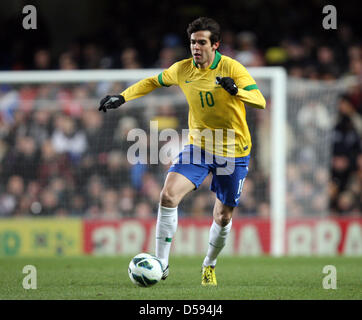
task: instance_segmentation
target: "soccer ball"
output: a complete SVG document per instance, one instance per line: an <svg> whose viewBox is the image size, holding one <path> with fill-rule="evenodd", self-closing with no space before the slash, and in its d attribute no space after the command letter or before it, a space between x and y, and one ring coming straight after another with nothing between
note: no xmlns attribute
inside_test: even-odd
<svg viewBox="0 0 362 320"><path fill-rule="evenodd" d="M148 287L153 285L157 283L161 280L162 274L163 274L161 261L155 256L145 253L140 253L135 256L129 263L128 272L130 278L133 283L139 286Z"/></svg>

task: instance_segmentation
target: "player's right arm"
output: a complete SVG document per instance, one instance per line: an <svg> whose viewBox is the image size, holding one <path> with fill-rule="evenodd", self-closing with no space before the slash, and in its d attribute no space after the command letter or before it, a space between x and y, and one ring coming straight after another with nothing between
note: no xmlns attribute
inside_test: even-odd
<svg viewBox="0 0 362 320"><path fill-rule="evenodd" d="M161 85L158 80L156 75L151 77L147 78L140 81L129 87L120 94L125 98L125 101L129 101L143 96L151 92L157 88L161 87Z"/></svg>
<svg viewBox="0 0 362 320"><path fill-rule="evenodd" d="M175 63L169 68L165 70L158 75L141 80L129 87L118 95L109 95L102 99L100 103L99 111L104 111L105 113L107 109L112 109L117 108L121 105L126 102L143 96L151 92L157 88L164 86L167 87L173 85L178 84L177 77L178 63Z"/></svg>

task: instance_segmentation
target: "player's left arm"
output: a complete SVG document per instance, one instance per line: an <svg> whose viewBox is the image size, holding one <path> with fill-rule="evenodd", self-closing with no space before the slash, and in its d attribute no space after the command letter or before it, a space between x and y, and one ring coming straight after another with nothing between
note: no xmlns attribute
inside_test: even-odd
<svg viewBox="0 0 362 320"><path fill-rule="evenodd" d="M252 107L260 109L265 109L266 105L266 102L264 97L260 91L255 81L251 76L244 66L237 62L236 61L232 68L232 74L231 76L234 81L236 86L238 90L235 96Z"/></svg>

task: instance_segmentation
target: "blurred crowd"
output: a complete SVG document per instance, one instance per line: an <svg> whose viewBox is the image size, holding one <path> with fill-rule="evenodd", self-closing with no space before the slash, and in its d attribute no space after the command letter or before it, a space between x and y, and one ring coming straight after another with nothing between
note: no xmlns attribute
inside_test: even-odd
<svg viewBox="0 0 362 320"><path fill-rule="evenodd" d="M333 131L333 154L331 166L331 178L329 184L330 209L332 213L341 215L350 214L362 214L362 91L360 86L358 90L352 90L346 94L341 96L338 105L338 116L336 124Z"/></svg>
<svg viewBox="0 0 362 320"><path fill-rule="evenodd" d="M362 168L361 164L362 152L362 88L360 84L356 83L337 93L330 90L329 94L321 94L318 99L311 93L309 99L303 103L296 116L288 115L288 137L289 143L288 147L287 190L287 208L290 216L319 215L360 215L362 211ZM299 103L297 98L289 97L288 108Z"/></svg>

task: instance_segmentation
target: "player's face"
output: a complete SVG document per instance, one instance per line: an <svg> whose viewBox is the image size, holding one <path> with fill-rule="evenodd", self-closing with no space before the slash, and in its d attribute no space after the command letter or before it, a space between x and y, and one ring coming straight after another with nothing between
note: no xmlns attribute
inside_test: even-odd
<svg viewBox="0 0 362 320"><path fill-rule="evenodd" d="M219 47L219 42L217 42L212 45L210 40L211 32L207 30L203 31L198 31L191 34L190 41L190 47L192 55L196 64L198 64L201 68L205 68L212 63L215 56L215 50Z"/></svg>

